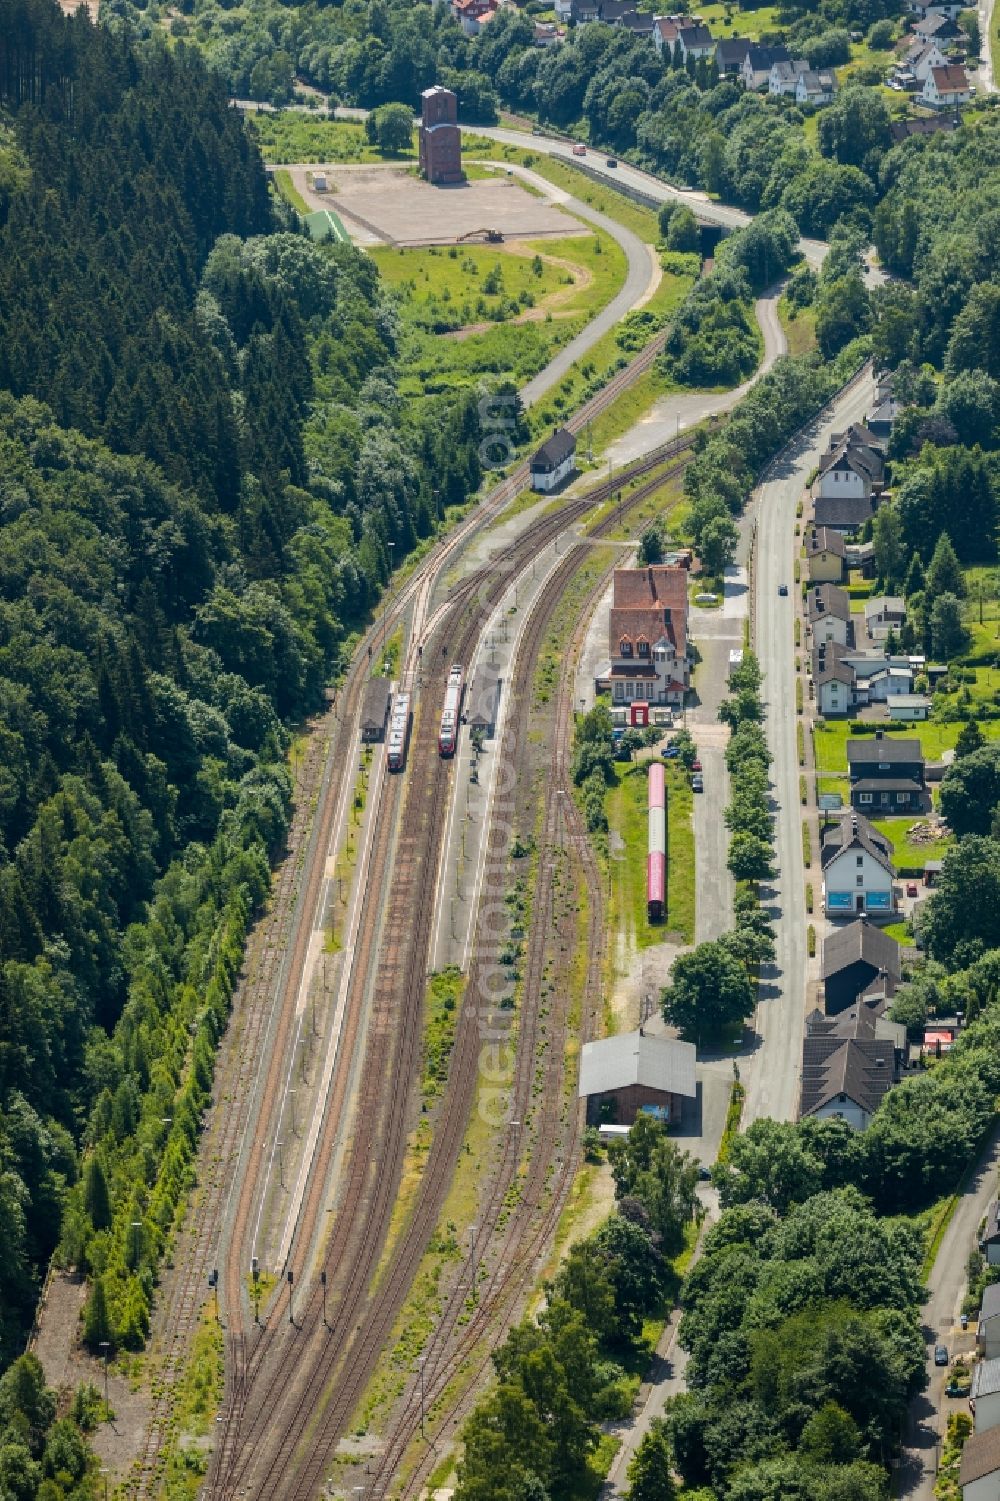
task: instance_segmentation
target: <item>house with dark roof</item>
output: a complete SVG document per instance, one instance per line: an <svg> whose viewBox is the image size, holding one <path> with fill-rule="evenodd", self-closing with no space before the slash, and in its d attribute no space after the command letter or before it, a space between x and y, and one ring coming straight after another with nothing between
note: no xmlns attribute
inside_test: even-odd
<svg viewBox="0 0 1000 1501"><path fill-rule="evenodd" d="M621 25L626 15L636 11L637 7L637 0L601 0L600 7L600 14L601 20L610 25Z"/></svg>
<svg viewBox="0 0 1000 1501"><path fill-rule="evenodd" d="M974 1368L969 1396L969 1406L973 1416L975 1434L984 1433L1000 1425L1000 1359L979 1361Z"/></svg>
<svg viewBox="0 0 1000 1501"><path fill-rule="evenodd" d="M799 1118L843 1119L856 1130L865 1130L886 1093L899 1080L906 1055L905 1028L880 1018L871 1007L859 1003L834 1018L816 1010L807 1019L803 1050Z"/></svg>
<svg viewBox="0 0 1000 1501"><path fill-rule="evenodd" d="M576 439L566 428L556 430L540 447L533 456L530 463L531 486L534 490L545 493L553 491L574 472Z"/></svg>
<svg viewBox="0 0 1000 1501"><path fill-rule="evenodd" d="M886 443L891 436L892 428L898 416L900 406L891 388L876 392L875 404L866 417L866 427L877 438Z"/></svg>
<svg viewBox="0 0 1000 1501"><path fill-rule="evenodd" d="M749 39L741 38L719 39L716 45L715 58L716 69L720 77L735 78L741 76L744 64L753 45Z"/></svg>
<svg viewBox="0 0 1000 1501"><path fill-rule="evenodd" d="M813 658L813 685L816 705L820 714L825 717L838 717L849 713L856 707L854 673L844 658L845 648L839 648L836 643L830 642L814 649Z"/></svg>
<svg viewBox="0 0 1000 1501"><path fill-rule="evenodd" d="M696 61L711 54L715 46L715 41L707 27L702 24L682 24L679 29L678 38L682 58L685 64L691 59Z"/></svg>
<svg viewBox="0 0 1000 1501"><path fill-rule="evenodd" d="M809 580L813 583L828 582L838 584L842 581L845 569L846 545L841 534L828 527L807 526L803 539Z"/></svg>
<svg viewBox="0 0 1000 1501"><path fill-rule="evenodd" d="M829 918L853 918L867 915L885 919L895 912L895 872L892 862L890 845L863 816L847 811L838 817L825 831L822 841L820 854L823 871L824 909Z"/></svg>
<svg viewBox="0 0 1000 1501"><path fill-rule="evenodd" d="M924 42L917 38L902 59L902 68L921 84L923 84L932 68L944 66L947 60L936 39Z"/></svg>
<svg viewBox="0 0 1000 1501"><path fill-rule="evenodd" d="M773 63L769 73L768 90L770 95L778 97L794 97L799 77L809 72L809 63L804 59L791 59Z"/></svg>
<svg viewBox="0 0 1000 1501"><path fill-rule="evenodd" d="M868 817L884 817L896 814L908 815L926 810L930 801L926 788L924 757L919 740L903 739L877 730L873 738L852 737L848 742L847 751L851 807Z"/></svg>
<svg viewBox="0 0 1000 1501"><path fill-rule="evenodd" d="M889 596L873 596L864 601L864 611L866 632L870 640L883 642L891 631L898 631L905 622L906 614L904 601L901 597Z"/></svg>
<svg viewBox="0 0 1000 1501"><path fill-rule="evenodd" d="M849 597L844 590L831 583L823 583L812 586L807 593L806 612L814 646L827 642L833 642L841 646L853 645L853 629Z"/></svg>
<svg viewBox="0 0 1000 1501"><path fill-rule="evenodd" d="M916 18L912 24L913 33L922 40L928 40L934 37L942 41L957 40L962 34L956 22L963 6L953 3L939 3L939 0L914 0L909 6L910 11Z"/></svg>
<svg viewBox="0 0 1000 1501"><path fill-rule="evenodd" d="M835 1015L851 1006L881 979L887 978L898 983L901 976L900 947L896 941L877 927L863 919L831 932L824 941L822 970L826 1013Z"/></svg>
<svg viewBox="0 0 1000 1501"><path fill-rule="evenodd" d="M695 1045L677 1039L648 1035L640 1028L639 1032L621 1034L584 1044L581 1051L578 1095L587 1100L587 1119L590 1124L605 1122L631 1126L640 1112L649 1112L670 1123L680 1123L685 1099L694 1100L697 1096Z"/></svg>
<svg viewBox="0 0 1000 1501"><path fill-rule="evenodd" d="M966 1441L962 1450L959 1477L963 1501L996 1501L1000 1493L1000 1425L980 1433L974 1433Z"/></svg>
<svg viewBox="0 0 1000 1501"><path fill-rule="evenodd" d="M839 87L835 72L831 68L830 69L808 70L799 74L796 81L795 96L796 102L801 105L811 105L816 107L832 103Z"/></svg>
<svg viewBox="0 0 1000 1501"><path fill-rule="evenodd" d="M638 37L652 38L654 33L654 18L650 12L637 10L628 12L621 18L620 25L623 29Z"/></svg>
<svg viewBox="0 0 1000 1501"><path fill-rule="evenodd" d="M891 122L890 133L894 145L911 137L932 135L939 131L953 131L960 122L956 116L942 114L933 116L915 116Z"/></svg>
<svg viewBox="0 0 1000 1501"><path fill-rule="evenodd" d="M987 1285L983 1293L976 1334L979 1353L985 1359L995 1359L1000 1357L1000 1283Z"/></svg>
<svg viewBox="0 0 1000 1501"><path fill-rule="evenodd" d="M849 433L837 437L820 460L817 499L826 500L845 498L875 500L885 488L885 459L880 447L875 447Z"/></svg>
<svg viewBox="0 0 1000 1501"><path fill-rule="evenodd" d="M365 686L360 721L361 740L366 743L384 741L390 706L390 683L387 678L377 676L369 679Z"/></svg>
<svg viewBox="0 0 1000 1501"><path fill-rule="evenodd" d="M610 687L613 705L624 706L636 701L682 706L689 681L690 667L687 644L688 572L683 568L660 564L638 569L615 569L609 625L609 670L601 677Z"/></svg>
<svg viewBox="0 0 1000 1501"><path fill-rule="evenodd" d="M764 46L753 42L742 65L741 76L747 88L752 90L769 89L771 70L774 64L790 61L790 54L784 46Z"/></svg>

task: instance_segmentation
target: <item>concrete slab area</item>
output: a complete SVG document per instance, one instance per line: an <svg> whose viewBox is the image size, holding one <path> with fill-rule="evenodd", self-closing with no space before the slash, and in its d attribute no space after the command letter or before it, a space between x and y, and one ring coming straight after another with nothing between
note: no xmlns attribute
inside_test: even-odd
<svg viewBox="0 0 1000 1501"><path fill-rule="evenodd" d="M293 183L312 208L334 207L352 230L358 225L378 242L410 246L453 243L465 235L486 228L499 230L505 238L561 236L590 233L555 203L534 195L505 177L497 180L478 180L451 186L431 185L396 167L330 165L328 172L328 191L319 195L310 188L306 175L314 170L301 167L292 170Z"/></svg>

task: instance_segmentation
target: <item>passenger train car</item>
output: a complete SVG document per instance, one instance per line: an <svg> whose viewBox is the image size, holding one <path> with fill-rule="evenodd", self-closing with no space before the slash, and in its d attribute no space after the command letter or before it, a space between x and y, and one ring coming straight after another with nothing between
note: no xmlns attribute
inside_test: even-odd
<svg viewBox="0 0 1000 1501"><path fill-rule="evenodd" d="M405 769L411 721L411 698L408 691L396 694L392 707L387 740L387 762L390 771L400 771Z"/></svg>
<svg viewBox="0 0 1000 1501"><path fill-rule="evenodd" d="M441 719L439 738L439 752L442 758L450 758L455 752L457 745L461 709L464 691L464 671L461 665L455 664L449 670Z"/></svg>

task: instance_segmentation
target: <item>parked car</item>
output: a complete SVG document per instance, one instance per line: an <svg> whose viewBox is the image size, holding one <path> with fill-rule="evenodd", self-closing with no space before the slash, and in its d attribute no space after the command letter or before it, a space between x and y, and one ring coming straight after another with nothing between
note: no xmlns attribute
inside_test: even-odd
<svg viewBox="0 0 1000 1501"><path fill-rule="evenodd" d="M572 147L572 155L580 157L585 157L587 154L587 147L580 142Z"/></svg>
<svg viewBox="0 0 1000 1501"><path fill-rule="evenodd" d="M704 791L704 785L703 776L699 773L694 773L691 780L692 792L701 793Z"/></svg>
<svg viewBox="0 0 1000 1501"><path fill-rule="evenodd" d="M918 897L918 887L916 882L910 881L906 883L906 897Z"/></svg>
<svg viewBox="0 0 1000 1501"><path fill-rule="evenodd" d="M617 168L618 164L617 159L613 157L609 157L606 161L606 166L609 168Z"/></svg>
<svg viewBox="0 0 1000 1501"><path fill-rule="evenodd" d="M680 757L680 749L675 743L668 743L663 752L664 758L669 759Z"/></svg>
<svg viewBox="0 0 1000 1501"><path fill-rule="evenodd" d="M702 764L698 758L692 760L691 769L694 772L702 772L703 768Z"/></svg>
<svg viewBox="0 0 1000 1501"><path fill-rule="evenodd" d="M779 589L778 591L780 596L787 596L789 591L787 584L783 583L779 585Z"/></svg>
<svg viewBox="0 0 1000 1501"><path fill-rule="evenodd" d="M534 136L541 136L543 132L540 126L533 126L531 133Z"/></svg>
<svg viewBox="0 0 1000 1501"><path fill-rule="evenodd" d="M940 1367L946 1367L949 1363L949 1354L946 1346L942 1344L936 1344L934 1352L934 1365Z"/></svg>

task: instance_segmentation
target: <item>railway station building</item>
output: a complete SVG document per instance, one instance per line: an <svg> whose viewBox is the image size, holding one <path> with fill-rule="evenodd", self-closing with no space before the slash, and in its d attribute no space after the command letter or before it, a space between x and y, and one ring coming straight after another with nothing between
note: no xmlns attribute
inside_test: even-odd
<svg viewBox="0 0 1000 1501"><path fill-rule="evenodd" d="M385 737L390 705L390 681L383 677L373 677L366 683L361 712L360 731L362 743L373 743L383 741Z"/></svg>
<svg viewBox="0 0 1000 1501"><path fill-rule="evenodd" d="M587 1099L587 1124L610 1123L629 1126L641 1111L649 1112L671 1124L680 1124L685 1099L695 1100L697 1094L695 1045L675 1039L649 1035L641 1030L585 1044L581 1054L579 1096Z"/></svg>
<svg viewBox="0 0 1000 1501"><path fill-rule="evenodd" d="M639 700L654 704L682 707L691 676L687 640L689 575L686 569L668 565L655 565L636 569L615 569L609 623L609 669L600 677L610 688L613 705L627 705Z"/></svg>

